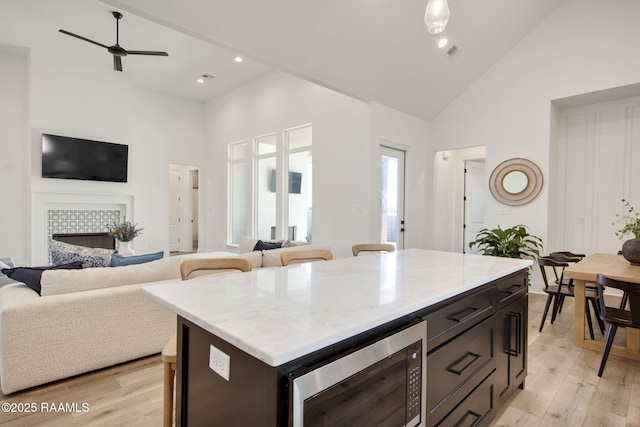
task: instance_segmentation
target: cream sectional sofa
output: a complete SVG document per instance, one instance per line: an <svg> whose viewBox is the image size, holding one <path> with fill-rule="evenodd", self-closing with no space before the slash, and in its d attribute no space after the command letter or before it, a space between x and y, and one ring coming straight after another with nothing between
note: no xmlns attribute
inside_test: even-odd
<svg viewBox="0 0 640 427"><path fill-rule="evenodd" d="M230 253L216 252L166 258L148 263L121 267L104 267L73 270L50 270L43 272L41 280L41 296L21 282L0 287L0 383L3 393L7 394L160 352L175 331L176 315L140 293L141 287L164 281L180 279L179 265L184 258L234 256ZM312 244L259 251L252 250L257 240L247 238L240 244L238 256L251 260L253 269L282 266L279 255L283 252L293 250L330 249L325 245Z"/></svg>
<svg viewBox="0 0 640 427"><path fill-rule="evenodd" d="M322 244L286 241L276 241L283 245L281 248L257 251L253 250L258 240L245 236L241 238L238 248L238 256L249 259L252 263L252 269L261 268L282 266L280 255L284 252L290 251L311 250L323 249L330 250L330 247Z"/></svg>
<svg viewBox="0 0 640 427"><path fill-rule="evenodd" d="M10 393L160 352L171 336L175 333L176 315L140 293L140 288L158 281L175 280L180 278L180 257L170 257L144 264L121 267L92 268L79 270L53 270L42 273L42 297L22 283L7 284L0 289L0 382L3 393Z"/></svg>

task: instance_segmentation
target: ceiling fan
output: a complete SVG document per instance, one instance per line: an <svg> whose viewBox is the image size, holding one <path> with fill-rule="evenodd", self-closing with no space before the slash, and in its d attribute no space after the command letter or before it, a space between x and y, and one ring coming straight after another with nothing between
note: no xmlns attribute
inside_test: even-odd
<svg viewBox="0 0 640 427"><path fill-rule="evenodd" d="M107 46L103 44L61 29L58 31L64 34L80 39L107 49L108 52L113 55L114 61L114 71L123 71L121 57L129 55L140 55L163 56L168 56L168 52L156 51L140 51L126 50L119 45L119 27L118 22L123 16L120 12L113 11L112 14L116 20L116 44L112 46Z"/></svg>

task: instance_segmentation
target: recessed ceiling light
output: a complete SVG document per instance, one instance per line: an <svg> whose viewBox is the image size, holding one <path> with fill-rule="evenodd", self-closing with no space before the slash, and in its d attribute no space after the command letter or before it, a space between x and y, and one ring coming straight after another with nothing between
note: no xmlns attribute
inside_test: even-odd
<svg viewBox="0 0 640 427"><path fill-rule="evenodd" d="M234 60L239 63L243 62L243 58L240 56L236 56Z"/></svg>
<svg viewBox="0 0 640 427"><path fill-rule="evenodd" d="M438 42L438 47L440 48L444 48L448 43L448 39L443 37Z"/></svg>
<svg viewBox="0 0 640 427"><path fill-rule="evenodd" d="M204 83L204 79L203 78L199 78L196 80L198 83L202 83L200 84Z"/></svg>

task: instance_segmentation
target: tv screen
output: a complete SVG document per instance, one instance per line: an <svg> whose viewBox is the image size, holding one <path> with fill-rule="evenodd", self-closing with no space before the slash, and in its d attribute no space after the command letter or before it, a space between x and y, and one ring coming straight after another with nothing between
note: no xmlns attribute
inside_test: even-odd
<svg viewBox="0 0 640 427"><path fill-rule="evenodd" d="M289 193L294 194L300 194L301 192L302 177L302 173L298 172L289 172ZM272 192L276 192L276 170L271 170L271 176L269 182L269 190Z"/></svg>
<svg viewBox="0 0 640 427"><path fill-rule="evenodd" d="M42 134L42 178L53 178L116 182L127 182L128 158L128 145L117 144L48 134Z"/></svg>

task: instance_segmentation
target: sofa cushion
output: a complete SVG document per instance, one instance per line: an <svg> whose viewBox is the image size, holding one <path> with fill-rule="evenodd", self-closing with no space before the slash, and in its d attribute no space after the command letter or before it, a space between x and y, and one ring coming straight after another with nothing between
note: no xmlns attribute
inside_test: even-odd
<svg viewBox="0 0 640 427"><path fill-rule="evenodd" d="M329 246L317 244L311 244L301 247L292 247L269 250L262 251L262 267L270 267L283 266L280 258L281 253L288 251L303 250L312 250L323 249L330 250Z"/></svg>
<svg viewBox="0 0 640 427"><path fill-rule="evenodd" d="M266 241L258 240L256 244L253 249L253 251L271 250L281 248L282 246L282 242L274 241Z"/></svg>
<svg viewBox="0 0 640 427"><path fill-rule="evenodd" d="M115 250L99 248L91 248L74 245L54 240L49 240L49 246L53 264L56 265L68 263L75 261L81 261L84 268L95 267L107 267L110 265L111 257Z"/></svg>
<svg viewBox="0 0 640 427"><path fill-rule="evenodd" d="M238 254L242 254L251 252L255 246L258 241L259 240L248 236L242 236L239 243L238 250Z"/></svg>
<svg viewBox="0 0 640 427"><path fill-rule="evenodd" d="M110 267L118 267L130 265L141 264L161 259L164 257L164 251L153 253L134 256L125 256L118 254L113 254L111 258Z"/></svg>
<svg viewBox="0 0 640 427"><path fill-rule="evenodd" d="M42 296L62 294L128 285L133 284L172 279L180 279L180 264L183 257L169 257L146 263L113 268L109 267L103 268L92 268L74 271L55 270L44 272L41 279L42 289Z"/></svg>
<svg viewBox="0 0 640 427"><path fill-rule="evenodd" d="M24 283L39 294L41 294L41 277L45 271L58 270L73 270L82 269L82 264L79 260L75 262L53 266L31 267L18 267L6 269L2 269L2 272L11 279Z"/></svg>
<svg viewBox="0 0 640 427"><path fill-rule="evenodd" d="M261 268L263 260L262 253L261 251L257 251L253 252L250 252L238 255L238 257L247 259L251 262L252 266L252 269Z"/></svg>

